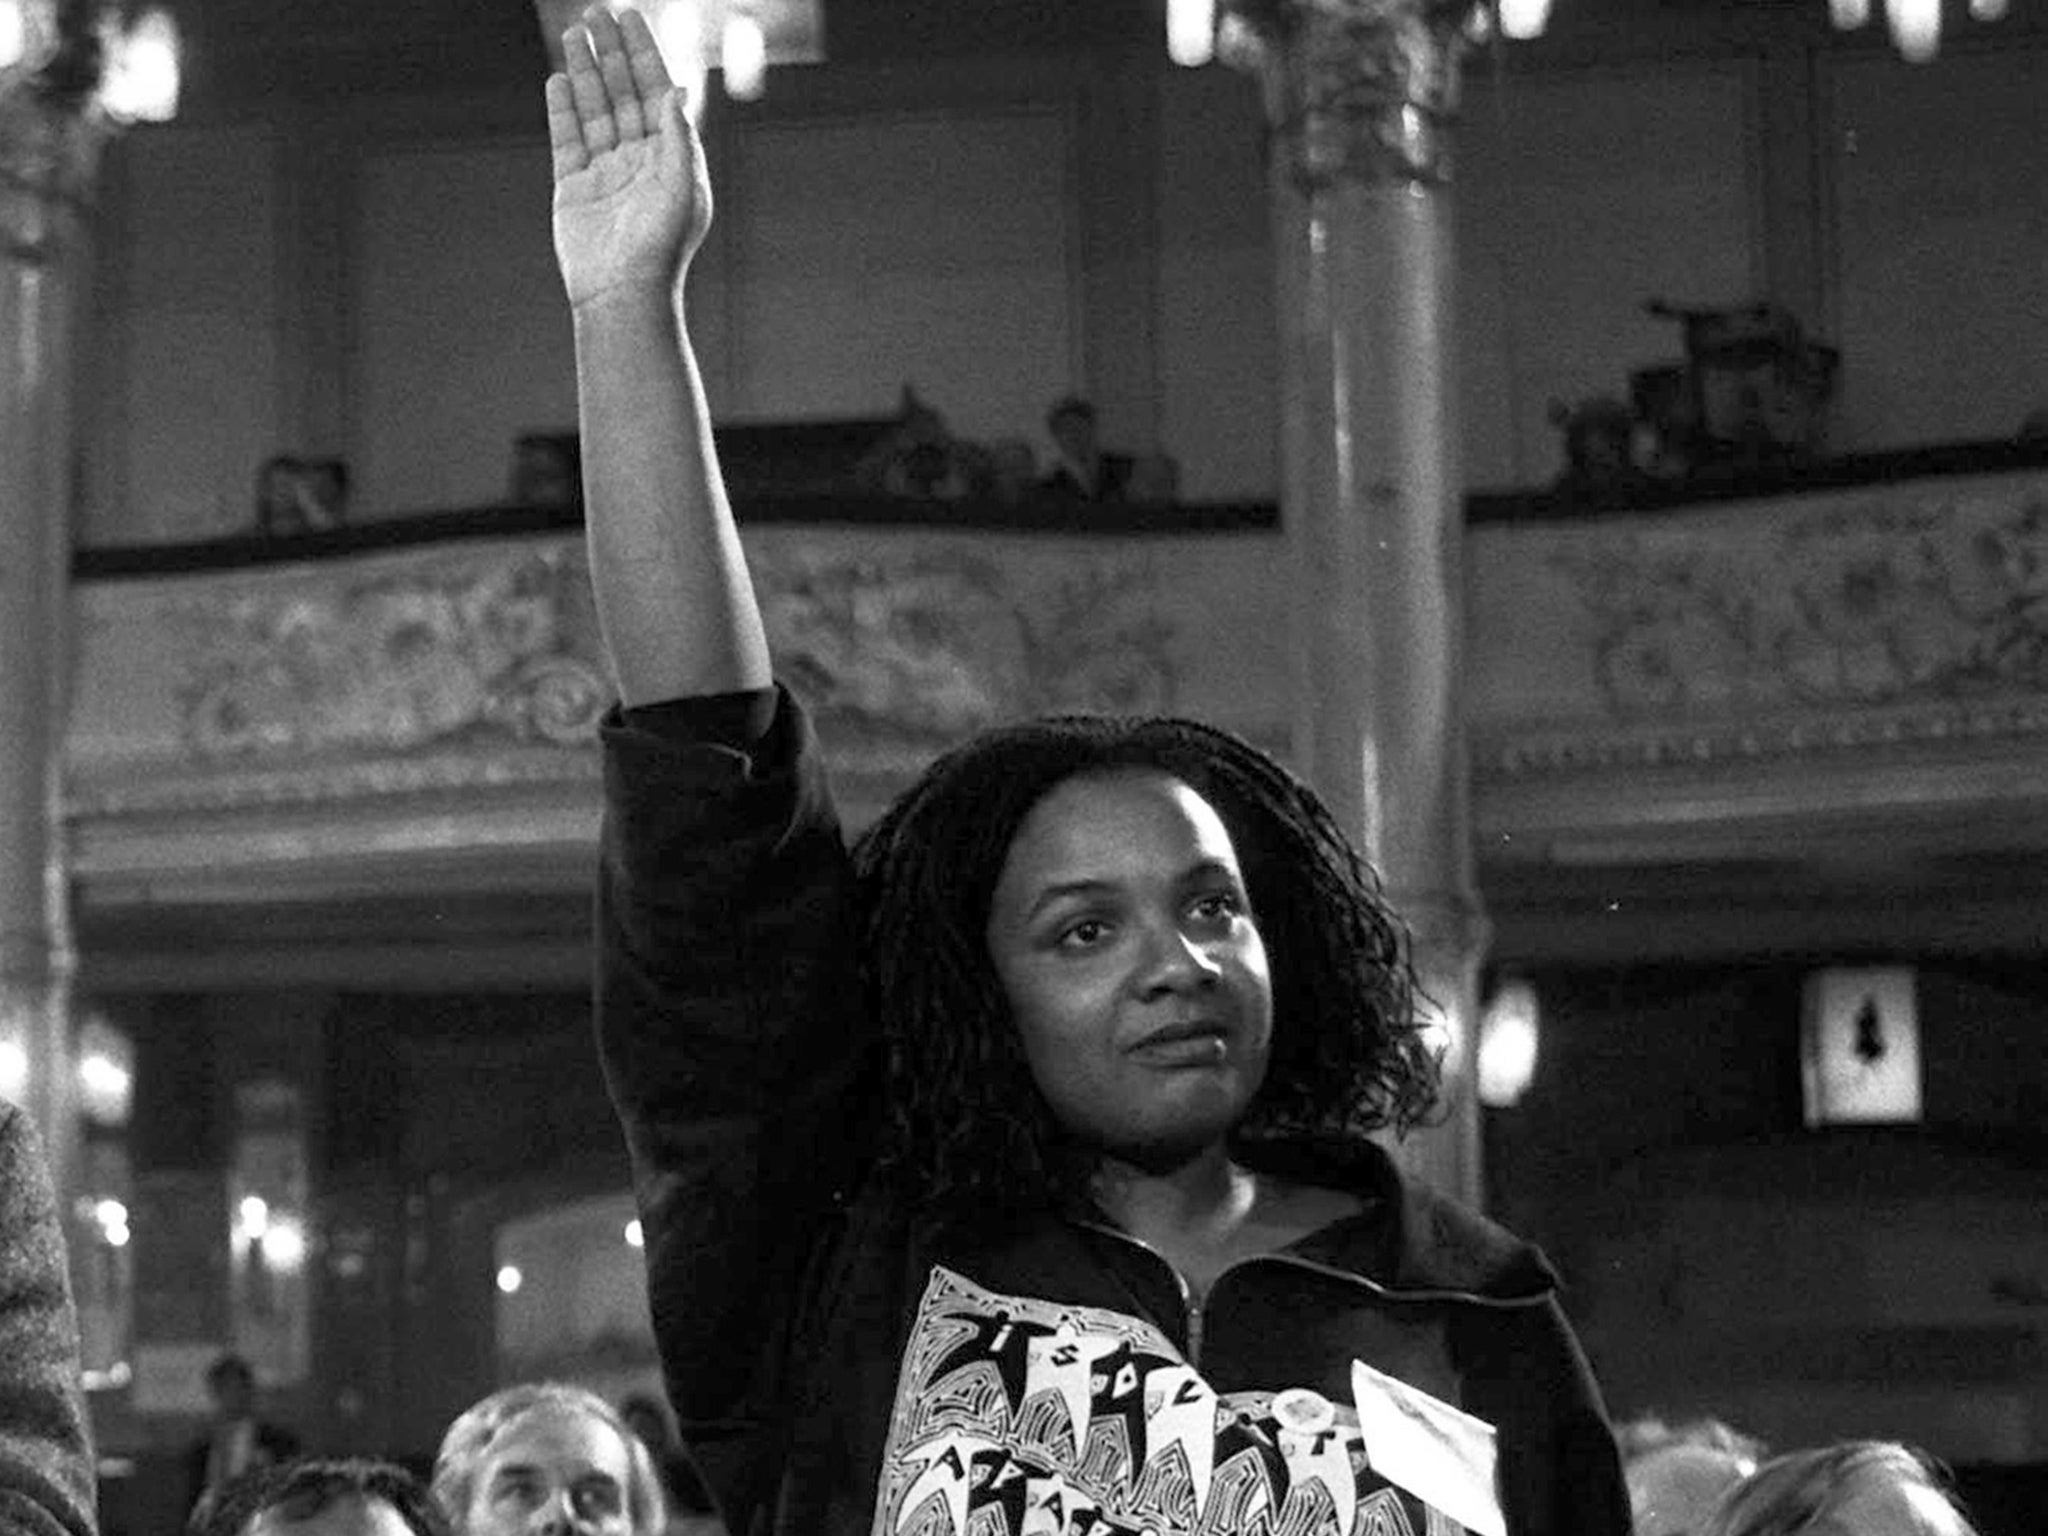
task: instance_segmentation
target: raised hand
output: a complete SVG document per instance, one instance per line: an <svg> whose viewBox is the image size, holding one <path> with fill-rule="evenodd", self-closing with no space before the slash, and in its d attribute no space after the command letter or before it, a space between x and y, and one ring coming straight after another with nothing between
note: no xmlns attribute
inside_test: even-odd
<svg viewBox="0 0 2048 1536"><path fill-rule="evenodd" d="M601 4L592 6L564 36L566 71L549 76L546 93L554 179L553 232L559 267L572 307L619 290L668 290L698 248L711 222L712 198L702 146L686 115L645 19L635 10L615 16Z"/></svg>

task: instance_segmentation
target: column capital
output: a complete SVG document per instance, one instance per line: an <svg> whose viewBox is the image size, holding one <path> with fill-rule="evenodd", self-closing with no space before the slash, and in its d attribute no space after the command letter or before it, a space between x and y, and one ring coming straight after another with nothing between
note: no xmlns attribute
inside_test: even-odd
<svg viewBox="0 0 2048 1536"><path fill-rule="evenodd" d="M1344 180L1366 184L1443 184L1451 178L1451 132L1460 98L1460 67L1473 19L1488 8L1484 0L1222 0L1219 57L1259 77L1276 151L1286 156L1287 173L1302 190L1316 192Z"/></svg>

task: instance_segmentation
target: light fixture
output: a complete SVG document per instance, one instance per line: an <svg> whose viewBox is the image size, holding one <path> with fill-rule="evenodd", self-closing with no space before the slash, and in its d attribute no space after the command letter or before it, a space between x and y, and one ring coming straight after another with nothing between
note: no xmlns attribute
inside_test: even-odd
<svg viewBox="0 0 2048 1536"><path fill-rule="evenodd" d="M113 0L98 5L87 0L0 0L0 89L17 80L31 83L48 96L91 107L115 122L166 121L175 115L179 93L179 44L176 24L168 9L152 6L129 18L128 9Z"/></svg>
<svg viewBox="0 0 2048 1536"><path fill-rule="evenodd" d="M1333 0L1167 0L1166 22L1168 54L1178 64L1195 68L1228 54L1228 38L1254 22L1282 28L1299 13L1333 7ZM1499 33L1515 41L1541 36L1548 24L1552 0L1470 0L1463 26L1474 39ZM1912 63L1931 61L1940 48L1942 0L1884 0L1889 31L1900 54ZM1870 22L1873 0L1827 0L1831 22L1839 30L1853 30ZM1373 0L1372 12L1459 13L1459 0ZM2007 14L2011 0L1968 0L1968 14L1978 22L1997 21Z"/></svg>
<svg viewBox="0 0 2048 1536"><path fill-rule="evenodd" d="M114 1131L128 1124L132 1114L134 1087L134 1050L128 1035L99 1015L88 1016L79 1027L76 1066L79 1108L88 1123Z"/></svg>
<svg viewBox="0 0 2048 1536"><path fill-rule="evenodd" d="M701 113L709 72L720 71L727 96L749 101L762 95L769 66L821 63L824 58L823 0L640 0L634 5L610 0L612 10L638 9L646 18L674 79L685 89L693 116ZM533 0L551 70L563 68L563 34L577 24L588 0Z"/></svg>
<svg viewBox="0 0 2048 1536"><path fill-rule="evenodd" d="M1941 33L1941 0L1886 0L1886 18L1891 37L1900 54L1910 62L1923 63L1932 59L1938 51Z"/></svg>
<svg viewBox="0 0 2048 1536"><path fill-rule="evenodd" d="M1498 0L1498 23L1500 32L1510 39L1525 40L1540 36L1546 28L1551 7L1550 0Z"/></svg>
<svg viewBox="0 0 2048 1536"><path fill-rule="evenodd" d="M1211 61L1215 52L1216 0L1167 0L1167 43L1169 55L1173 62L1184 67L1198 67Z"/></svg>
<svg viewBox="0 0 2048 1536"><path fill-rule="evenodd" d="M1533 986L1525 979L1508 976L1497 985L1482 1014L1478 1058L1478 1094L1483 1105L1496 1108L1511 1107L1520 1101L1532 1082L1538 1055L1540 1018L1539 1002Z"/></svg>
<svg viewBox="0 0 2048 1536"><path fill-rule="evenodd" d="M720 56L726 89L736 99L748 100L759 99L765 87L766 55L766 39L758 21L748 14L734 13L728 17L721 34Z"/></svg>

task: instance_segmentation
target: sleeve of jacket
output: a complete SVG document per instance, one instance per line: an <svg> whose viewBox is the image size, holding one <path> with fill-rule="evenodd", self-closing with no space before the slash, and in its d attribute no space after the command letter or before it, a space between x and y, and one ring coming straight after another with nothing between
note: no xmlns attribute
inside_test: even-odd
<svg viewBox="0 0 2048 1536"><path fill-rule="evenodd" d="M1630 1536L1631 1510L1608 1417L1594 1374L1561 1307L1553 1295L1534 1307L1496 1314L1501 1330L1495 1337L1489 1401L1474 1410L1502 1427L1500 1483L1510 1536Z"/></svg>
<svg viewBox="0 0 2048 1536"><path fill-rule="evenodd" d="M854 1141L854 1086L870 1055L850 929L850 866L808 721L785 693L766 736L745 752L613 716L604 729L606 811L597 899L597 1031L608 1086L627 1138L642 1218L652 1318L668 1393L691 1451L733 1531L748 1531L773 1495L786 1408L793 1397L786 1355L809 1253L860 1153Z"/></svg>
<svg viewBox="0 0 2048 1536"><path fill-rule="evenodd" d="M95 1470L82 1393L77 1323L64 1240L40 1143L26 1114L12 1106L0 1106L0 1531L12 1536L95 1536Z"/></svg>

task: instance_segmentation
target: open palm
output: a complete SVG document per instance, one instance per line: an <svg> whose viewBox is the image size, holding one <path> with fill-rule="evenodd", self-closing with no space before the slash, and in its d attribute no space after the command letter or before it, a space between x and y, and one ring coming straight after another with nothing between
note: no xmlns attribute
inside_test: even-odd
<svg viewBox="0 0 2048 1536"><path fill-rule="evenodd" d="M566 72L549 77L546 90L554 177L553 229L558 262L572 306L624 287L669 286L700 244L711 221L711 195L701 144L687 121L647 24L636 10L615 17L596 5L565 38Z"/></svg>

